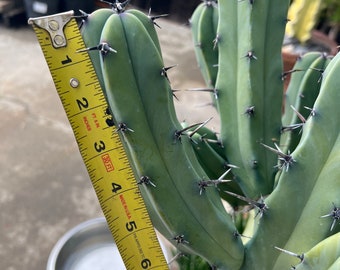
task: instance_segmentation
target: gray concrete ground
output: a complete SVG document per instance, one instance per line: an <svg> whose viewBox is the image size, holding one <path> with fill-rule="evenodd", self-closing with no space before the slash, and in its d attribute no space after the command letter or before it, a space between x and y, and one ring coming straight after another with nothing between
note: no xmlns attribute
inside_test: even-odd
<svg viewBox="0 0 340 270"><path fill-rule="evenodd" d="M33 31L29 26L8 29L0 23L0 218L0 270L34 270L45 269L49 253L56 242L67 230L84 221L102 215L99 205L77 147L73 134L58 97L42 53ZM174 89L184 89L203 86L194 57L189 29L185 26L175 24L165 20L161 20L160 38L163 48L166 65L179 65L168 73ZM179 118L190 123L205 120L215 114L214 109L202 106L210 101L207 93L192 93L185 92L177 94L181 102L176 102ZM209 126L218 127L218 119L215 117Z"/></svg>

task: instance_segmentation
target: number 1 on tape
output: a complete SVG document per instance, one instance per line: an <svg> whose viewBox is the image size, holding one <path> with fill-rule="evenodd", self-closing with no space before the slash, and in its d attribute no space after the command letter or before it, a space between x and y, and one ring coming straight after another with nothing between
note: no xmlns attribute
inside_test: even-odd
<svg viewBox="0 0 340 270"><path fill-rule="evenodd" d="M74 133L81 154L107 222L125 265L128 270L139 269L169 269L160 246L144 202L139 191L138 185L119 136L113 129L111 116L107 112L108 105L103 94L91 61L87 52L80 52L85 46L72 11L49 16L30 19L28 23L32 24L52 76L57 91Z"/></svg>

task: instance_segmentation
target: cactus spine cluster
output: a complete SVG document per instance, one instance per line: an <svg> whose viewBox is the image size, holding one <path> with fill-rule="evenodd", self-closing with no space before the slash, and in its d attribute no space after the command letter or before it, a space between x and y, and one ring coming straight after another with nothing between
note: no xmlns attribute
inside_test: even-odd
<svg viewBox="0 0 340 270"><path fill-rule="evenodd" d="M283 101L283 78L281 48L287 20L288 0L219 0L205 1L198 6L190 20L197 59L204 78L221 118L221 135L213 133L201 123L183 127L176 117L173 101L174 94L162 58L162 54L155 27L155 18L136 10L125 10L124 4L115 1L110 9L100 9L84 17L81 32L105 94L114 123L109 126L121 137L154 225L181 253L198 255L208 262L212 269L236 270L241 269L267 270L295 269L335 269L339 264L339 227L337 223L340 218L340 171L338 167L340 161L339 114L340 89L338 75L340 71L340 54L332 58L318 52L303 55L294 68L290 85ZM221 198L229 203L234 211L227 214ZM237 210L251 208L252 215L239 214Z"/></svg>

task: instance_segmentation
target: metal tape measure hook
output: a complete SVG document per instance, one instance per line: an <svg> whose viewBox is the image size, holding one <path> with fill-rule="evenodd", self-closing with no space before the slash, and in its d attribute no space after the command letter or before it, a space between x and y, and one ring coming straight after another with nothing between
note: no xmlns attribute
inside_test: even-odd
<svg viewBox="0 0 340 270"><path fill-rule="evenodd" d="M52 42L54 48L66 47L67 45L67 40L64 34L63 29L64 31L64 26L73 18L74 12L73 10L53 15L35 18L29 18L28 22L29 24L33 24L47 31L48 32Z"/></svg>

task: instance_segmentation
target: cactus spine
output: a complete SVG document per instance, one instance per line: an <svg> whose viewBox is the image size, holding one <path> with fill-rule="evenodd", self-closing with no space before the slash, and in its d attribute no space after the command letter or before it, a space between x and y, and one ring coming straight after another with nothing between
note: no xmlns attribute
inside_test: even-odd
<svg viewBox="0 0 340 270"><path fill-rule="evenodd" d="M338 221L340 217L340 171L337 167L340 162L340 121L339 92L340 53L332 59L319 53L306 54L296 64L286 97L283 117L281 112L283 91L281 49L289 1L275 0L219 0L218 4L214 1L206 1L198 6L191 20L195 45L212 43L210 47L196 46L196 55L208 87L212 87L222 124L220 137L204 127L182 127L176 116L173 101L173 95L154 25L154 19L138 11L120 9L115 3L113 12L94 12L84 24L83 35L88 47L93 46L100 50L99 57L92 57L97 73L103 75L103 88L115 123L114 132L119 132L155 227L170 240L181 252L195 254L208 261L212 269L250 270L280 270L295 265L295 269L336 269L339 265L339 246ZM235 215L234 220L225 210L221 202L221 197L237 210L247 204L254 209L250 215ZM298 117L305 119L301 124L301 136L280 132L285 128L299 124ZM218 73L214 75L211 64L218 55ZM92 29L100 29L100 37L91 38ZM305 255L289 257L283 250ZM241 239L243 233L252 239ZM213 22L218 16L218 26ZM96 14L100 14L98 20L94 20ZM322 250L331 250L326 255ZM225 184L224 179L233 181Z"/></svg>

